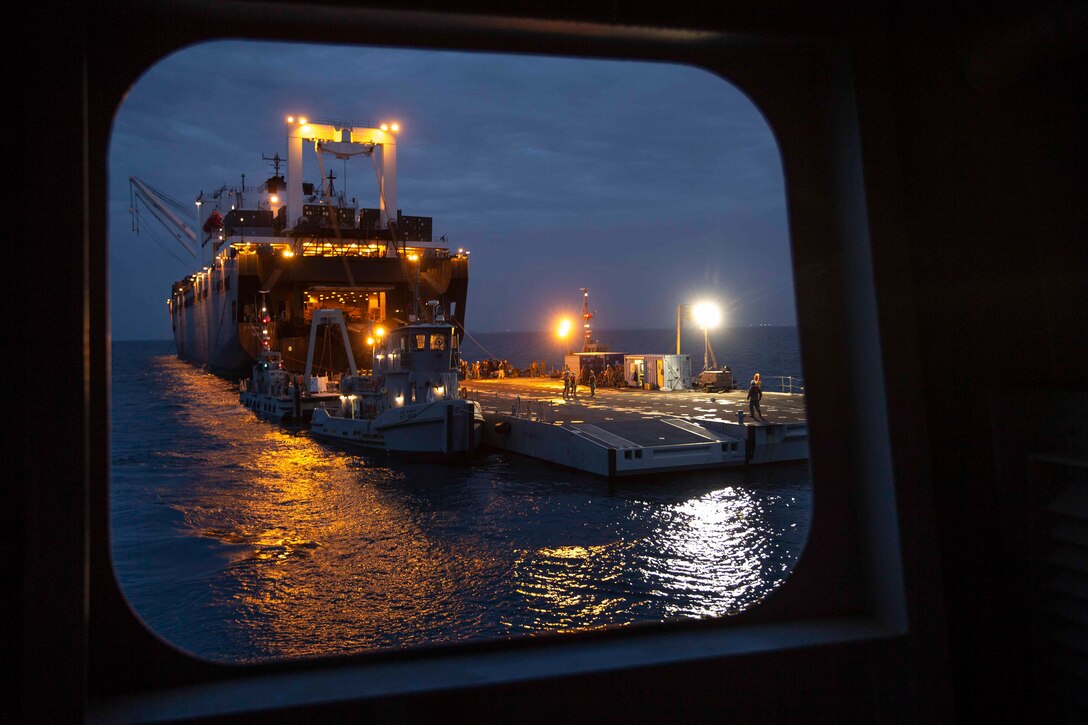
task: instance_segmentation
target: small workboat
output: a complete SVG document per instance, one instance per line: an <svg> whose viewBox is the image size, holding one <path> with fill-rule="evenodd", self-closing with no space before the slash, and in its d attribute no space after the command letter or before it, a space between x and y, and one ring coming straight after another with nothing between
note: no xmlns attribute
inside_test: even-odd
<svg viewBox="0 0 1088 725"><path fill-rule="evenodd" d="M313 312L308 356L304 375L295 375L284 368L281 351L269 350L267 340L253 367L251 376L239 381L239 399L241 404L250 409L261 418L285 425L304 425L310 421L315 409L336 409L340 404L340 396L334 381L330 382L328 375L313 375L313 357L316 338L319 328L339 327L341 340L348 340L348 332L341 309L324 309ZM356 375L357 371L350 345L345 344L350 374Z"/></svg>
<svg viewBox="0 0 1088 725"><path fill-rule="evenodd" d="M478 402L461 399L459 391L459 371L458 338L454 326L447 322L433 301L429 303L432 321L409 324L388 332L374 356L374 368L370 375L346 375L340 379L339 405L336 410L318 408L313 411L310 433L316 437L357 447L396 453L422 454L439 458L467 458L477 451L481 442L484 419Z"/></svg>

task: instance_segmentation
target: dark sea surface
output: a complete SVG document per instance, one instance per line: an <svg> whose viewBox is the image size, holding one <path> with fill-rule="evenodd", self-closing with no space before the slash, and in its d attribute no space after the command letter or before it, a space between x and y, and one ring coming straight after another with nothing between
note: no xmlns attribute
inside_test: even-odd
<svg viewBox="0 0 1088 725"><path fill-rule="evenodd" d="M113 343L111 520L114 563L121 586L136 613L166 640L194 654L215 660L240 661L317 655L726 615L755 605L786 578L806 541L812 502L806 463L609 482L508 454L485 453L475 465L414 464L378 456L348 454L317 442L306 435L261 422L238 404L235 385L177 359L169 341ZM720 363L730 362L739 380L758 370L767 376L801 374L794 328L739 328L712 341ZM540 333L473 334L464 355L495 356L525 367L530 359L558 360L559 346ZM675 352L675 330L601 333L601 341L625 352ZM695 369L702 368L702 335L689 346Z"/></svg>

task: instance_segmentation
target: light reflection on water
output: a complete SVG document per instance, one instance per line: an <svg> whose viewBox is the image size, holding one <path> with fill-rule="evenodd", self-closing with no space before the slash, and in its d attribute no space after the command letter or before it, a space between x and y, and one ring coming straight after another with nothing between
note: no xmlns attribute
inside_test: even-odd
<svg viewBox="0 0 1088 725"><path fill-rule="evenodd" d="M152 347L114 356L112 520L114 559L120 582L134 609L162 636L184 649L212 659L238 660L348 653L376 647L395 647L730 614L755 604L783 581L805 542L811 505L806 466L698 473L661 480L606 482L505 455L488 454L475 466L423 465L345 453L257 420L238 404L231 386Z"/></svg>

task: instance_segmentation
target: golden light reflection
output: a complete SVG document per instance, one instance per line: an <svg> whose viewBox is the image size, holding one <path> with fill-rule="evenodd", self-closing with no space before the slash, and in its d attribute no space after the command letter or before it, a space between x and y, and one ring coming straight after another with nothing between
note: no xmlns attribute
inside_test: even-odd
<svg viewBox="0 0 1088 725"><path fill-rule="evenodd" d="M142 461L137 485L176 515L178 533L164 559L144 555L137 543L129 568L167 563L181 572L159 580L168 599L176 582L190 587L181 603L159 608L151 627L184 648L193 635L222 649L193 651L212 659L253 661L273 658L345 654L374 649L547 632L567 632L678 618L728 615L752 606L783 581L803 543L803 536L783 543L784 524L780 509L773 527L767 513L793 500L745 486L748 472L685 493L667 494L629 484L563 494L550 481L540 489L538 477L481 479L476 467L461 480L448 468L436 472L342 452L258 419L239 404L234 386L174 358L157 358L153 372L169 401L171 438L147 460L158 468L150 475ZM177 612L196 598L210 614L188 620ZM175 641L171 631L195 621L203 624Z"/></svg>
<svg viewBox="0 0 1088 725"><path fill-rule="evenodd" d="M435 522L412 507L410 498L397 487L405 476L400 470L371 463L359 457L335 452L304 435L256 420L219 378L186 372L182 397L193 402L177 411L185 423L201 427L204 444L201 456L214 462L216 450L247 452L240 467L229 467L200 480L179 510L193 534L216 541L222 546L223 574L231 582L214 588L229 594L230 601L215 604L239 609L252 660L350 653L372 648L383 631L409 617L441 621L462 606L446 582L486 578L481 570L502 568L485 553L474 553L470 546L452 552L447 544L433 539L425 528ZM434 634L424 629L398 636L395 646L409 646L434 641Z"/></svg>
<svg viewBox="0 0 1088 725"><path fill-rule="evenodd" d="M605 596L600 593L601 583L619 578L627 566L633 543L617 541L598 545L568 545L521 552L513 567L514 591L525 599L525 608L536 615L521 623L507 622L507 626L525 628L535 631L548 630L563 632L603 627L621 622L629 607L628 598L621 596Z"/></svg>

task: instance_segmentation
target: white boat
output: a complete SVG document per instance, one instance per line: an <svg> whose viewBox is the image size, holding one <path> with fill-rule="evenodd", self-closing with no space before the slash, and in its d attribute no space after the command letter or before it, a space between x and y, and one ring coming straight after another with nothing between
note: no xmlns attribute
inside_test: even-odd
<svg viewBox="0 0 1088 725"><path fill-rule="evenodd" d="M352 375L341 377L338 409L334 410L319 408L314 410L311 423L311 435L352 446L389 452L432 455L441 458L469 457L480 447L484 418L478 402L461 399L459 392L458 336L454 327L437 310L437 302L430 302L432 322L410 324L394 329L384 338L371 375Z"/></svg>

